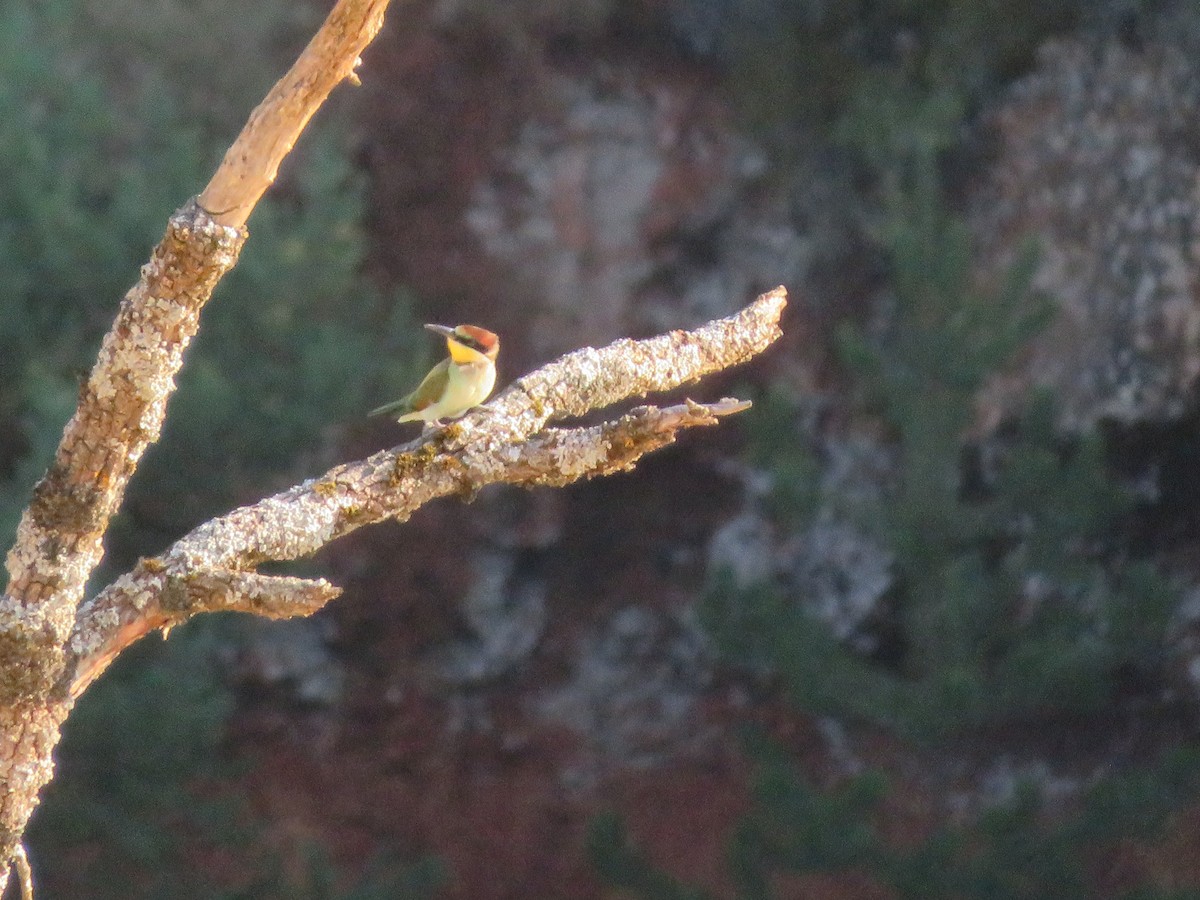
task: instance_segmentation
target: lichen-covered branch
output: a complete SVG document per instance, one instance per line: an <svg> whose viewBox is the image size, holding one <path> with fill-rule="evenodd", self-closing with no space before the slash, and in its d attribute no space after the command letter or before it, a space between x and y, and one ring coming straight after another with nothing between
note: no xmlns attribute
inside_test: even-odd
<svg viewBox="0 0 1200 900"><path fill-rule="evenodd" d="M80 395L76 411L65 428L54 459L20 520L15 542L6 559L9 580L0 602L0 850L7 859L12 855L41 788L53 772L51 753L71 701L61 688L66 648L87 579L103 555L103 536L145 449L158 437L185 349L198 329L200 312L220 278L234 265L245 237L243 230L220 226L192 202L174 215L137 284L126 295ZM0 871L0 891L7 880L7 871Z"/></svg>
<svg viewBox="0 0 1200 900"><path fill-rule="evenodd" d="M310 615L341 594L341 590L323 579L308 579L289 576L272 576L242 571L204 572L189 572L186 580L174 585L169 581L158 603L168 625L180 624L199 612L226 611L244 612L271 619L282 619Z"/></svg>
<svg viewBox="0 0 1200 900"><path fill-rule="evenodd" d="M620 340L605 348L576 351L519 380L484 409L428 438L329 470L325 475L201 525L161 556L145 561L83 606L70 644L74 662L71 694L78 695L130 642L179 618L163 611L163 595L170 584L188 586L197 574L248 572L262 562L302 558L360 527L389 519L404 520L428 501L446 495L471 495L487 484L557 485L627 469L641 456L672 441L678 429L708 424L746 407L737 401L658 408L640 407L604 425L576 428L540 428L548 419L581 414L630 397L674 388L744 361L769 346L780 335L778 321L787 300L782 287L764 295L736 315L710 323L694 331L679 331L642 341Z"/></svg>
<svg viewBox="0 0 1200 900"><path fill-rule="evenodd" d="M527 486L563 486L584 478L591 478L631 470L640 457L675 442L678 430L717 423L718 419L748 409L750 402L726 398L715 403L705 404L688 401L681 405L662 408L647 406L637 407L618 419L594 427L570 429L546 429L522 445L520 455L512 460L504 459L496 480Z"/></svg>
<svg viewBox="0 0 1200 900"><path fill-rule="evenodd" d="M6 558L9 579L0 603L0 857L12 860L40 789L53 773L52 753L71 703L65 671L67 649L87 579L102 556L102 536L146 447L158 437L184 351L197 330L200 312L221 277L234 265L246 236L243 225L300 131L335 84L352 74L360 52L379 29L386 0L341 0L298 63L260 107L214 177L201 202L189 202L170 219L165 236L122 303L50 466L19 524L16 541ZM0 866L0 894L6 886L9 872Z"/></svg>
<svg viewBox="0 0 1200 900"><path fill-rule="evenodd" d="M222 224L237 227L244 224L261 196L274 181L281 163L300 135L309 120L333 89L344 79L356 82L355 69L360 61L359 56L381 28L389 0L339 0L320 29L289 71L272 89L252 114L199 199L200 205Z"/></svg>
<svg viewBox="0 0 1200 900"><path fill-rule="evenodd" d="M582 348L518 380L488 406L503 423L501 428L488 430L485 439L515 441L540 430L547 422L580 416L635 396L670 390L695 381L708 374L744 362L765 349L780 335L778 322L786 303L786 290L781 286L760 296L738 314L713 321L693 331L675 331L645 340L621 339L601 349ZM475 412L463 419L468 424L478 423L489 413ZM477 441L473 430L460 441L450 438L449 446L459 446L464 440Z"/></svg>
<svg viewBox="0 0 1200 900"><path fill-rule="evenodd" d="M76 676L71 696L76 696L126 647L147 634L160 629L165 633L198 613L228 611L244 612L267 618L280 619L311 615L342 593L339 588L322 579L262 575L254 572L194 570L178 564L179 553L168 553L162 557L142 560L134 571L114 584L108 591L122 592L123 599L148 598L140 608L130 605L124 618L109 620L103 611L93 606L92 627L108 627L109 641L97 654L87 660L88 670L84 676Z"/></svg>
<svg viewBox="0 0 1200 900"><path fill-rule="evenodd" d="M5 596L0 599L0 635L8 651L0 662L0 705L44 698L54 686L87 577L101 558L103 535L143 452L158 437L185 348L198 329L200 311L218 280L235 262L245 235L240 230L217 225L192 203L171 218L165 237L155 250L139 281L124 298L113 326L103 342L94 369L81 391L78 408L66 427L52 465L37 487L20 523L16 542L7 557L9 580Z"/></svg>

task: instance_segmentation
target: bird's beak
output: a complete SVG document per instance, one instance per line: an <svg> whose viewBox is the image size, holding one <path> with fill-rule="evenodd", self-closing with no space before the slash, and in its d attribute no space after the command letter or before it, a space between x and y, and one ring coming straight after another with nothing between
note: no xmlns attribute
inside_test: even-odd
<svg viewBox="0 0 1200 900"><path fill-rule="evenodd" d="M424 327L428 330L448 338L452 337L454 334L454 329L443 325L435 324L425 324Z"/></svg>

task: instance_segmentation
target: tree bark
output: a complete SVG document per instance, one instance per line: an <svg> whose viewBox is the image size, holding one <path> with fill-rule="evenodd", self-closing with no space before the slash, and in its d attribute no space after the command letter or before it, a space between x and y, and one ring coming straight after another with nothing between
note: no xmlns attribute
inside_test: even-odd
<svg viewBox="0 0 1200 900"><path fill-rule="evenodd" d="M233 266L246 236L243 225L302 128L337 83L352 75L360 54L380 28L388 0L340 0L297 62L255 111L198 202L190 202L173 217L138 282L126 295L59 445L53 464L35 489L6 560L9 580L0 604L0 861L12 861L40 791L53 775L52 754L71 703L67 648L87 579L101 558L103 535L145 448L158 437L183 353L198 327L199 313L220 278ZM8 883L7 866L0 866L0 893Z"/></svg>
<svg viewBox="0 0 1200 900"><path fill-rule="evenodd" d="M100 560L104 533L144 450L159 435L169 395L185 349L198 328L199 313L218 280L235 262L245 236L242 230L218 225L192 203L174 216L137 285L126 295L62 438L52 465L34 490L34 496L18 526L16 542L7 557L8 586L0 602L0 853L5 861L13 857L40 790L53 774L52 753L71 702L66 672L67 646L87 579Z"/></svg>

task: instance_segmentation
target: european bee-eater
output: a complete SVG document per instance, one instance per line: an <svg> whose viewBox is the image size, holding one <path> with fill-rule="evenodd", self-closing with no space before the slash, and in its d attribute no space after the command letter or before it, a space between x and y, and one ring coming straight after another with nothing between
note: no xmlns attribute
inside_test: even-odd
<svg viewBox="0 0 1200 900"><path fill-rule="evenodd" d="M457 418L486 400L494 386L496 375L495 362L499 349L499 337L491 331L472 325L459 325L452 328L428 323L425 328L445 337L449 356L434 367L411 394L373 410L371 415L399 412L398 422L421 420L427 424L441 425L443 419Z"/></svg>

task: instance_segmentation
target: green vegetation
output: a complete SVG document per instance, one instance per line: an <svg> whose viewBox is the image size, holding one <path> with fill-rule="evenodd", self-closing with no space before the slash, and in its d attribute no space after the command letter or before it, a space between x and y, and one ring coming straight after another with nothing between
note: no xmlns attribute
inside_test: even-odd
<svg viewBox="0 0 1200 900"><path fill-rule="evenodd" d="M970 111L1047 33L1080 15L1076 3L1042 5L1040 17L1020 3L874 4L831 7L819 3L795 5L798 29L774 33L775 51L740 54L749 94L761 75L753 60L772 70L762 102L771 123L790 100L796 120L821 123L868 177L874 241L887 268L887 314L872 330L846 325L838 336L839 359L856 389L855 415L879 423L894 466L876 492L819 486L817 457L807 449L784 400L768 393L750 438L750 459L773 474L776 490L764 506L778 528L800 534L816 510L833 510L876 540L892 560L893 586L865 630L882 649L872 658L842 641L782 582L739 587L729 572L716 572L700 615L722 657L759 684L778 684L799 709L883 727L923 745L1025 723L1105 713L1131 693L1162 683L1167 625L1179 595L1150 562L1131 558L1120 537L1134 498L1110 473L1101 434L1064 437L1055 431L1053 397L1032 395L1017 418L983 443L968 442L978 392L1046 324L1054 306L1029 289L1037 248L1027 247L1000 285L984 289L971 279L971 236L953 208L943 174ZM1200 756L1181 751L1156 764L1100 780L1084 790L1076 807L1049 814L1035 783L959 825L943 825L902 848L882 838L875 819L889 790L886 777L873 771L821 789L806 782L787 755L761 738L747 744L757 766L750 811L737 826L728 846L728 870L739 900L794 895L780 888L781 876L854 871L902 898L973 900L1097 897L1097 854L1126 840L1154 840L1174 810L1197 797ZM712 894L662 872L629 841L618 818L605 815L594 822L589 845L595 868L624 895L652 900L702 900ZM1123 890L1106 885L1107 896L1183 900L1200 892L1143 885ZM871 47L874 27L890 41L905 32L906 46Z"/></svg>
<svg viewBox="0 0 1200 900"><path fill-rule="evenodd" d="M272 824L259 819L234 786L244 773L223 749L225 725L235 699L221 679L221 655L235 651L241 631L236 616L209 616L180 627L167 642L146 640L125 654L81 700L65 726L57 776L30 826L27 840L42 879L38 896L105 898L143 897L176 900L261 900L303 897L307 900L415 900L433 895L448 878L442 865L431 857L409 862L381 855L352 878L317 845L303 850L303 865L296 865L268 835ZM217 861L236 860L231 867Z"/></svg>
<svg viewBox="0 0 1200 900"><path fill-rule="evenodd" d="M614 814L604 814L593 819L588 833L587 842L592 864L607 883L626 892L631 896L659 900L706 900L710 895L703 889L685 886L682 882L656 867L630 843L623 824Z"/></svg>
<svg viewBox="0 0 1200 900"><path fill-rule="evenodd" d="M233 707L233 698L217 678L216 646L229 636L229 620L215 617L181 629L168 644L146 641L122 658L77 706L64 729L58 776L32 823L27 839L36 858L61 860L70 871L68 882L91 897L210 897L215 886L193 869L193 849L246 840L248 833L236 827L243 805L237 798L205 791L231 768L219 750L224 724Z"/></svg>
<svg viewBox="0 0 1200 900"><path fill-rule="evenodd" d="M425 858L407 865L397 865L383 858L376 858L358 878L349 883L321 848L313 847L307 855L306 864L300 877L285 878L280 860L275 861L269 872L247 887L222 893L218 900L293 900L299 896L309 900L421 900L434 896L449 880L443 864L432 858Z"/></svg>
<svg viewBox="0 0 1200 900"><path fill-rule="evenodd" d="M944 197L938 165L955 144L964 107L951 89L927 89L896 73L863 79L836 131L877 176L880 209L873 234L889 267L890 309L879 334L848 326L840 333L840 358L858 386L859 409L883 421L896 469L875 502L825 495L802 504L798 480L813 464L772 403L752 442L755 461L776 473L785 509L829 505L856 520L890 554L895 582L884 613L893 648L887 665L875 664L842 647L825 625L810 618L801 599L770 583L739 592L718 575L701 615L726 658L776 672L800 707L882 723L908 736L928 740L956 732L1061 712L1088 713L1111 703L1132 671L1153 681L1164 658L1163 637L1178 595L1150 564L1122 558L1111 565L1117 529L1132 508L1132 496L1109 475L1100 435L1063 439L1054 432L1052 398L1031 397L1023 414L985 448L966 445L979 391L1048 320L1053 305L1028 289L1036 254L1028 247L996 289L982 290L971 282L971 237Z"/></svg>
<svg viewBox="0 0 1200 900"><path fill-rule="evenodd" d="M746 3L737 15L725 16L713 37L728 63L736 104L748 125L768 133L787 121L821 129L839 120L847 105L864 95L858 79L874 78L878 67L904 71L922 89L948 89L971 106L1030 64L1034 51L1049 36L1071 29L1089 15L1088 5L1075 0L1016 0L1012 3L1001 0L894 0L890 2L806 0L793 3Z"/></svg>

